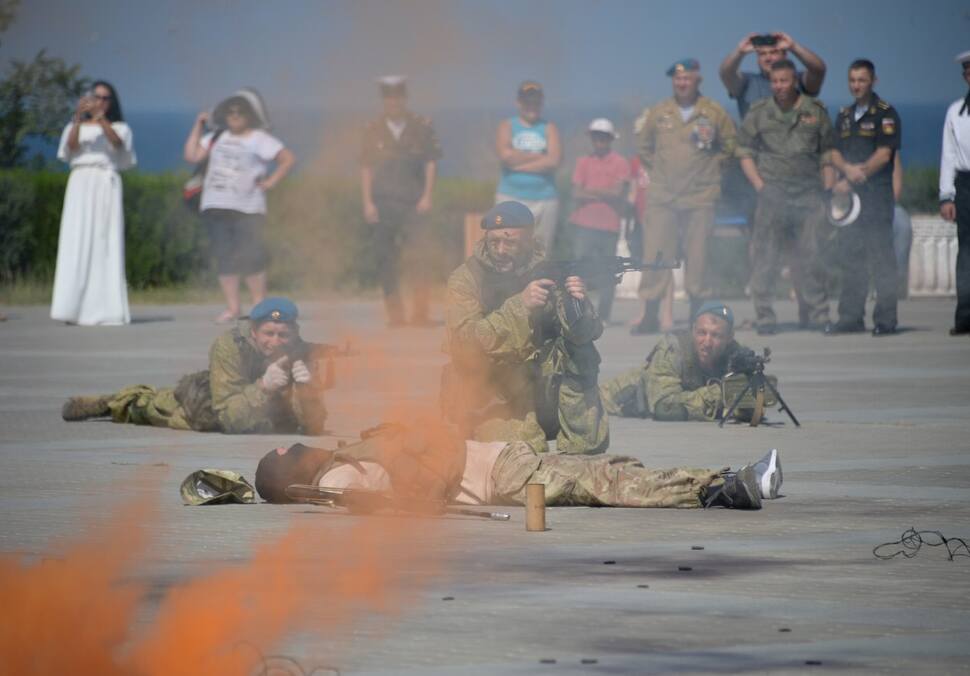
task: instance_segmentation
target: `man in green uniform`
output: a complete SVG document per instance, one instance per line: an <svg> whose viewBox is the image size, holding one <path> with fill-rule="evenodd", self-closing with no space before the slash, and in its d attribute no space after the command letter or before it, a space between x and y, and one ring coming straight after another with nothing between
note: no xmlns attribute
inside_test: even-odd
<svg viewBox="0 0 970 676"><path fill-rule="evenodd" d="M399 289L402 277L410 282L413 298L410 321L415 325L428 325L428 290L437 248L431 237L427 216L431 210L437 160L441 158L441 150L430 119L413 114L407 108L406 79L402 76L386 76L379 80L384 114L369 123L364 130L361 154L362 207L365 222L373 226L372 237L379 279L382 287L389 327L399 327L405 324L404 308Z"/></svg>
<svg viewBox="0 0 970 676"><path fill-rule="evenodd" d="M791 61L781 60L771 66L772 96L753 103L740 128L738 153L743 171L759 197L754 220L751 287L759 336L776 333L776 316L772 306L776 281L785 251L793 248L790 264L799 307L799 324L804 328L823 329L828 322L829 311L822 267L819 253L831 231L824 212L823 189L831 189L834 175L829 163L834 141L831 121L823 103L798 91L795 67Z"/></svg>
<svg viewBox="0 0 970 676"><path fill-rule="evenodd" d="M698 92L701 79L696 59L685 59L674 64L666 73L672 78L674 96L651 108L639 136L639 155L643 166L651 178L645 220L643 256L645 261L654 261L659 251L668 259L677 259L682 239L686 260L685 285L695 311L705 295L704 280L707 240L714 223L714 205L720 194L722 166L735 152L736 135L733 123L721 106ZM644 271L641 280L639 295L645 302L644 319L630 331L635 335L658 331L658 308L673 281L671 270Z"/></svg>
<svg viewBox="0 0 970 676"><path fill-rule="evenodd" d="M466 442L453 429L429 419L404 425L383 425L362 434L362 441L333 450L296 445L271 451L260 460L255 476L255 487L263 499L272 502L292 502L295 496L311 497L323 495L356 496L363 508L368 497L389 499L390 503L404 509L442 510L446 504L483 505L524 505L527 484L543 483L547 506L583 506L691 508L720 506L743 509L760 509L763 499L777 498L783 479L779 453L774 448L758 461L742 466L737 472L683 468L662 470L648 469L635 458L608 454L589 456L538 454L526 441ZM286 491L295 484L303 488Z"/></svg>
<svg viewBox="0 0 970 676"><path fill-rule="evenodd" d="M732 359L742 348L734 339L734 317L730 307L718 301L707 301L701 305L693 319L690 332L678 331L664 336L649 354L644 365L633 368L601 386L601 398L608 414L624 417L649 417L665 421L713 421L721 415L726 398L729 404L746 383L744 375L725 378L729 373ZM743 401L737 413L743 418L748 410Z"/></svg>
<svg viewBox="0 0 970 676"><path fill-rule="evenodd" d="M477 243L473 255L452 273L447 286L446 349L452 357L443 374L441 396L444 414L459 426L466 438L484 441L526 440L538 452L548 451L547 440L556 438L558 453L600 454L608 447L608 422L598 395L597 380L600 357L593 343L602 334L603 326L586 294L585 282L579 277L568 277L561 288L553 279L533 279L536 266L543 260L543 252L534 239L534 217L522 203L507 201L494 206L483 218L484 237Z"/></svg>
<svg viewBox="0 0 970 676"><path fill-rule="evenodd" d="M217 431L233 434L282 432L318 435L323 433L326 414L323 397L327 385L311 346L300 339L297 307L288 299L271 296L258 304L251 311L248 327L242 324L218 337L210 349L208 370L184 376L176 388L159 388L143 385L129 386L111 395L73 397L63 406L62 417L69 422L110 416L114 422L150 425L184 430Z"/></svg>

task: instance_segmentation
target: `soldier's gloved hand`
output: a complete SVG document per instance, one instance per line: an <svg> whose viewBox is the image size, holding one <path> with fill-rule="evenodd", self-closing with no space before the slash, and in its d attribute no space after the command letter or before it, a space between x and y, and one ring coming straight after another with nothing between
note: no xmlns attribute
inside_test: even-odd
<svg viewBox="0 0 970 676"><path fill-rule="evenodd" d="M548 279L541 279L530 282L522 292L521 295L523 303L528 310L538 309L545 306L549 298L550 291L555 285L555 281Z"/></svg>
<svg viewBox="0 0 970 676"><path fill-rule="evenodd" d="M261 378L259 382L261 389L270 393L275 392L287 386L290 379L290 375L287 368L289 360L289 356L284 356L269 365Z"/></svg>
<svg viewBox="0 0 970 676"><path fill-rule="evenodd" d="M291 373L293 379L296 383L305 384L310 382L312 378L311 373L304 361L300 360L297 360L293 362Z"/></svg>

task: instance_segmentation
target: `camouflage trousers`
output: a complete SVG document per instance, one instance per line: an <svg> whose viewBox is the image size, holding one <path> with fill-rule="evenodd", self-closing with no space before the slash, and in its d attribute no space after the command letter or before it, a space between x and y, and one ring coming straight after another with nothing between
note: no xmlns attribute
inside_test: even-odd
<svg viewBox="0 0 970 676"><path fill-rule="evenodd" d="M537 408L515 416L509 408L502 405L490 407L473 427L472 438L478 441L502 441L515 440L527 442L537 453L548 452L548 438L556 438L556 453L588 455L604 453L609 443L608 418L602 404L596 384L588 385L585 378L565 374L560 376L548 375L540 377L536 388L538 393L549 393L551 397L537 396Z"/></svg>
<svg viewBox="0 0 970 676"><path fill-rule="evenodd" d="M113 422L155 426L183 430L192 429L186 419L183 411L175 397L173 388L155 388L144 385L133 385L112 394L109 405Z"/></svg>
<svg viewBox="0 0 970 676"><path fill-rule="evenodd" d="M608 414L613 416L646 418L650 416L649 406L647 396L647 366L638 366L628 370L600 386L600 395L604 408Z"/></svg>
<svg viewBox="0 0 970 676"><path fill-rule="evenodd" d="M493 503L524 505L527 483L540 483L545 485L546 506L652 507L695 508L702 506L701 495L709 486L724 483L718 470L680 468L657 470L645 468L637 459L615 455L601 455L593 457L554 454L537 455L527 443L511 442L500 454L491 472L494 485Z"/></svg>
<svg viewBox="0 0 970 676"><path fill-rule="evenodd" d="M751 286L758 327L773 327L778 319L772 307L777 279L786 254L798 303L800 324L822 325L828 321L829 313L826 285L826 275L821 254L832 231L824 215L824 205L821 197L812 194L791 198L782 190L768 184L759 195L752 236L753 240Z"/></svg>

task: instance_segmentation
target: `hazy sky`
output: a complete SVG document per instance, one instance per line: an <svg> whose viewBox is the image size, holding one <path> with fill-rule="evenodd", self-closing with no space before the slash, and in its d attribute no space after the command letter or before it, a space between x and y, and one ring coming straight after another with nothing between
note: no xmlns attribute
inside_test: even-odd
<svg viewBox="0 0 970 676"><path fill-rule="evenodd" d="M880 94L894 103L949 101L966 92L953 56L970 48L970 4L965 0L868 0L635 2L619 0L521 0L513 1L333 0L316 2L207 0L144 2L23 0L16 21L0 39L0 59L29 58L40 49L82 65L85 74L114 82L127 109L206 108L238 86L252 85L264 92L273 107L371 107L377 102L373 77L388 72L410 74L413 108L511 106L518 81L528 77L540 80L546 86L548 106L641 105L671 94L664 71L673 60L688 56L699 58L705 78L704 92L722 101L727 100L716 73L718 63L748 31L784 30L820 54L830 66L822 98L833 104L846 100L845 68L852 59L864 55L877 63Z"/></svg>

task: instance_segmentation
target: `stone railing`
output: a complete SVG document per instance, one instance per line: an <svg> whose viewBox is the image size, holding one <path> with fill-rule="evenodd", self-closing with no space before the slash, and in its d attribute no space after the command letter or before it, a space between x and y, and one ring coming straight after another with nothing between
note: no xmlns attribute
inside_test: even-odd
<svg viewBox="0 0 970 676"><path fill-rule="evenodd" d="M954 296L956 292L955 272L957 252L956 224L945 221L937 215L925 214L911 216L913 233L912 245L909 260L909 296L914 297L941 296Z"/></svg>

